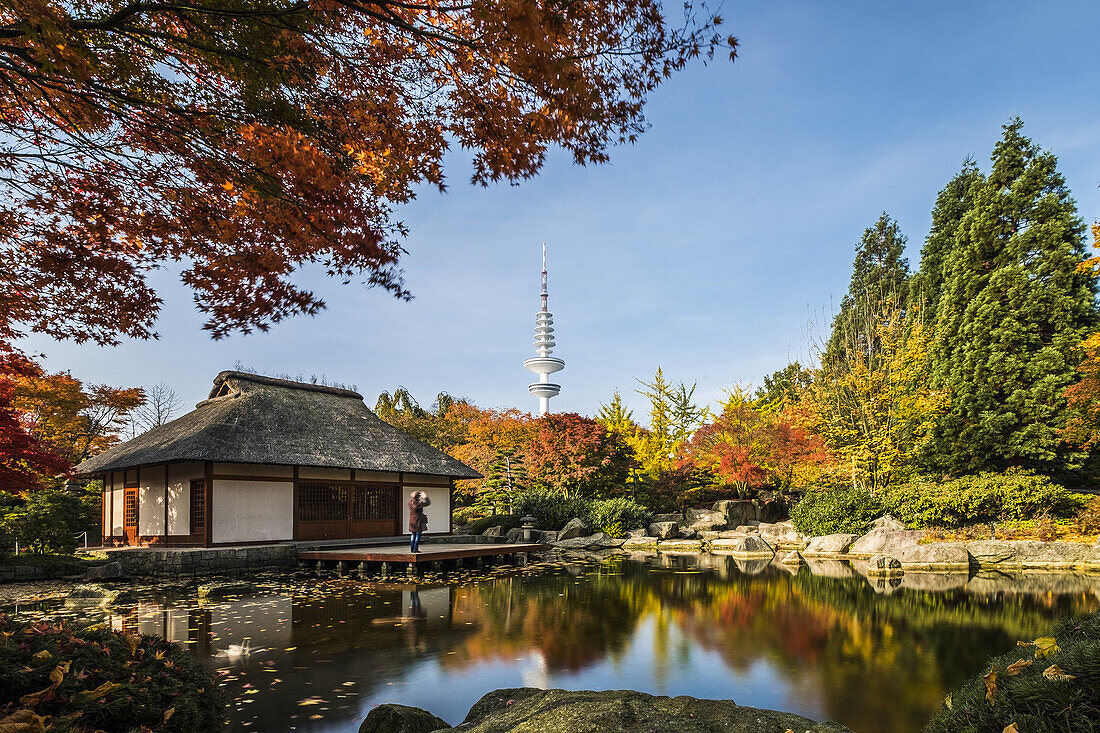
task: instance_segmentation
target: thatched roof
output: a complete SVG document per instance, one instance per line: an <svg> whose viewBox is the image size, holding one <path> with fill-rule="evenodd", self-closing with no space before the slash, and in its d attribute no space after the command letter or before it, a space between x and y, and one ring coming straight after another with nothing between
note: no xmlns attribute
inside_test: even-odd
<svg viewBox="0 0 1100 733"><path fill-rule="evenodd" d="M206 461L311 466L428 474L458 478L481 478L474 469L380 420L364 403L360 393L340 388L302 383L234 371L223 371L215 378L210 398L198 404L193 411L76 465L73 475L90 476L126 468L177 461Z"/></svg>

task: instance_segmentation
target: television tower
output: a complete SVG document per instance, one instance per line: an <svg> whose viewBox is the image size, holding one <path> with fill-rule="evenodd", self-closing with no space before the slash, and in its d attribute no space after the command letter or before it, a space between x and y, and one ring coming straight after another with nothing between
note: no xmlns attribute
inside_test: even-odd
<svg viewBox="0 0 1100 733"><path fill-rule="evenodd" d="M541 309L536 315L534 347L538 356L525 360L524 368L539 375L539 381L529 385L528 389L531 394L539 398L539 417L549 413L549 400L560 393L560 385L549 382L549 375L565 368L564 360L550 356L556 343L554 339L553 317L547 307L547 288L546 247L543 242L543 264L541 276Z"/></svg>

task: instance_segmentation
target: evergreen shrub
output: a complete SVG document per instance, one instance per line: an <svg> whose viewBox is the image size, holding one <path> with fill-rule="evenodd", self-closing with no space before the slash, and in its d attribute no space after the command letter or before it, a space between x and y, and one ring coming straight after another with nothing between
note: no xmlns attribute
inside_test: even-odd
<svg viewBox="0 0 1100 733"><path fill-rule="evenodd" d="M1003 731L1015 724L1014 730L1030 733L1081 732L1100 730L1100 612L1086 616L1064 620L1053 632L1053 647L1048 640L1034 640L1042 643L1015 647L1006 654L992 658L979 676L972 678L951 694L943 706L924 728L925 733L956 733L960 731Z"/></svg>
<svg viewBox="0 0 1100 733"><path fill-rule="evenodd" d="M472 506L465 506L461 507L455 507L452 512L452 518L454 523L459 524L467 524L476 519L483 517L486 513L483 508Z"/></svg>
<svg viewBox="0 0 1100 733"><path fill-rule="evenodd" d="M82 628L67 621L25 623L0 614L0 720L17 713L52 718L50 730L123 732L145 730L190 732L222 729L226 716L226 700L211 675L187 650L160 637L119 633L97 626ZM26 730L43 730L29 726Z"/></svg>
<svg viewBox="0 0 1100 733"><path fill-rule="evenodd" d="M652 514L647 508L629 497L618 497L607 499L590 499L568 496L553 490L534 489L516 494L515 513L520 517L529 515L535 517L538 528L548 530L559 530L573 518L580 518L592 532L606 531L610 536L616 525L618 534L640 526L647 526L652 519Z"/></svg>
<svg viewBox="0 0 1100 733"><path fill-rule="evenodd" d="M558 491L542 489L533 489L516 494L514 511L517 516L533 516L536 521L536 526L545 530L559 530L573 517L585 518L588 502L578 497L570 497Z"/></svg>
<svg viewBox="0 0 1100 733"><path fill-rule="evenodd" d="M521 525L520 515L512 515L493 515L477 519L472 521L467 524L467 530L474 534L480 534L492 527L502 527L502 534Z"/></svg>
<svg viewBox="0 0 1100 733"><path fill-rule="evenodd" d="M645 507L628 497L616 497L609 499L597 500L590 502L585 514L581 517L593 532L603 532L613 537L620 537L625 535L626 530L642 527L647 527L652 520L652 515Z"/></svg>
<svg viewBox="0 0 1100 733"><path fill-rule="evenodd" d="M873 520L885 513L879 499L866 490L850 487L810 490L790 511L791 520L795 528L802 533L817 536L840 533L863 534L869 529Z"/></svg>
<svg viewBox="0 0 1100 733"><path fill-rule="evenodd" d="M1049 478L1024 469L1010 469L1002 473L983 473L942 482L926 479L918 479L886 489L881 500L886 511L913 528L939 527L956 528L972 525L1032 519L1041 515L1056 519L1073 517L1085 504L1086 500L1062 487Z"/></svg>

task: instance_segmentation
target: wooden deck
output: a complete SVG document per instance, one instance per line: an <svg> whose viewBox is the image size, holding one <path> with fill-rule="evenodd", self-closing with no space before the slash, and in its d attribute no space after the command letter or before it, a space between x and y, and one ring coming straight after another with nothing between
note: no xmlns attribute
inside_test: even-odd
<svg viewBox="0 0 1100 733"><path fill-rule="evenodd" d="M298 553L298 560L329 562L405 563L418 565L439 561L451 561L471 558L502 557L536 552L544 547L540 544L423 544L418 554L411 553L407 544L397 545L302 551Z"/></svg>

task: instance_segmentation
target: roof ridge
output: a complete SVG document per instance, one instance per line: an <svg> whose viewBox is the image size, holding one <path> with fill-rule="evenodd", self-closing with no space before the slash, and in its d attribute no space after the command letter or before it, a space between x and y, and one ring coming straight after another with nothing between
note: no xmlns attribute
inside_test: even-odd
<svg viewBox="0 0 1100 733"><path fill-rule="evenodd" d="M348 389L324 385L301 382L234 370L226 370L221 372L215 377L213 386L210 393L210 398L214 398L222 384L228 379L234 379L283 388L324 393L339 396L350 397L363 400L363 396L358 392Z"/></svg>

